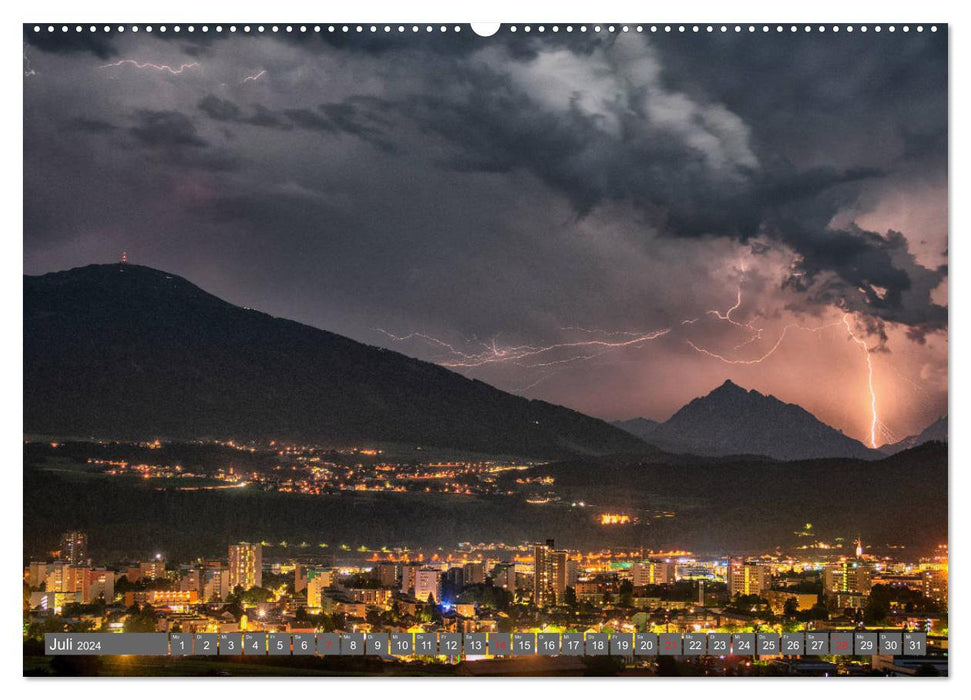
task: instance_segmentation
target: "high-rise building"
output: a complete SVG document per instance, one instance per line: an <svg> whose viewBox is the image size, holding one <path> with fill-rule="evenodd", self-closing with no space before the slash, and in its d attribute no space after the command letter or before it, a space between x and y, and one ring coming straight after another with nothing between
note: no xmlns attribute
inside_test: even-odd
<svg viewBox="0 0 971 700"><path fill-rule="evenodd" d="M71 566L62 562L55 562L49 569L45 581L45 591L55 593L71 590L68 583L70 575Z"/></svg>
<svg viewBox="0 0 971 700"><path fill-rule="evenodd" d="M823 582L825 591L832 593L845 593L852 592L864 594L868 594L872 587L870 568L864 562L846 560L828 566L824 569Z"/></svg>
<svg viewBox="0 0 971 700"><path fill-rule="evenodd" d="M60 545L60 559L74 566L79 566L87 563L88 557L88 538L86 533L79 531L70 531L62 534Z"/></svg>
<svg viewBox="0 0 971 700"><path fill-rule="evenodd" d="M397 563L391 562L382 562L377 564L373 572L375 577L379 582L382 587L392 588L398 585L400 574L400 567Z"/></svg>
<svg viewBox="0 0 971 700"><path fill-rule="evenodd" d="M114 571L106 569L85 569L83 576L83 580L82 595L81 599L83 603L88 604L101 600L109 605L114 599L114 589L115 575Z"/></svg>
<svg viewBox="0 0 971 700"><path fill-rule="evenodd" d="M412 594L415 588L415 581L417 571L424 567L419 564L409 564L411 563L401 565L401 580L400 591L404 593Z"/></svg>
<svg viewBox="0 0 971 700"><path fill-rule="evenodd" d="M88 567L73 566L63 562L55 562L48 570L48 574L45 581L45 591L59 593L76 593L79 601L85 586L85 577L89 571Z"/></svg>
<svg viewBox="0 0 971 700"><path fill-rule="evenodd" d="M658 585L674 583L675 579L674 566L666 562L654 561L635 562L631 568L633 578L632 582L634 586Z"/></svg>
<svg viewBox="0 0 971 700"><path fill-rule="evenodd" d="M178 580L178 590L183 591L194 591L200 595L202 591L202 577L200 569L192 567L182 571Z"/></svg>
<svg viewBox="0 0 971 700"><path fill-rule="evenodd" d="M464 567L450 567L444 574L443 580L450 585L452 590L458 592L465 586L464 573Z"/></svg>
<svg viewBox="0 0 971 700"><path fill-rule="evenodd" d="M143 581L159 581L165 579L166 565L165 561L161 557L157 557L150 561L139 563L139 575L138 580Z"/></svg>
<svg viewBox="0 0 971 700"><path fill-rule="evenodd" d="M538 544L534 546L534 558L533 599L535 605L539 607L548 606L562 600L568 583L568 556L567 552L555 549L554 540L547 540L545 544Z"/></svg>
<svg viewBox="0 0 971 700"><path fill-rule="evenodd" d="M307 577L308 566L306 564L296 563L294 567L294 592L299 593L306 590L308 582Z"/></svg>
<svg viewBox="0 0 971 700"><path fill-rule="evenodd" d="M235 591L237 586L245 590L255 587L260 587L262 583L262 545L243 542L235 545L230 545L228 550L229 574L229 581L230 591Z"/></svg>
<svg viewBox="0 0 971 700"><path fill-rule="evenodd" d="M494 586L514 592L516 591L516 576L515 565L512 563L499 563L493 570L492 574Z"/></svg>
<svg viewBox="0 0 971 700"><path fill-rule="evenodd" d="M567 551L555 550L552 554L552 583L555 602L562 603L566 589L569 584L569 561Z"/></svg>
<svg viewBox="0 0 971 700"><path fill-rule="evenodd" d="M306 574L307 578L307 604L309 608L321 608L322 604L323 592L334 584L334 575L332 570L326 569L308 569Z"/></svg>
<svg viewBox="0 0 971 700"><path fill-rule="evenodd" d="M45 583L52 565L45 562L30 562L28 572L28 583L31 588L39 588Z"/></svg>
<svg viewBox="0 0 971 700"><path fill-rule="evenodd" d="M551 604L554 596L552 592L552 555L554 544L552 540L547 540L546 544L535 544L533 550L533 567L534 571L533 586L533 601L536 606L540 607Z"/></svg>
<svg viewBox="0 0 971 700"><path fill-rule="evenodd" d="M926 570L924 573L924 595L933 600L946 606L948 602L948 568L946 566L939 568Z"/></svg>
<svg viewBox="0 0 971 700"><path fill-rule="evenodd" d="M473 585L485 583L486 574L484 562L471 562L465 564L463 568L463 577L465 585Z"/></svg>
<svg viewBox="0 0 971 700"><path fill-rule="evenodd" d="M760 595L765 591L769 590L771 582L771 575L769 567L740 560L731 560L727 572L727 582L730 596L741 595Z"/></svg>
<svg viewBox="0 0 971 700"><path fill-rule="evenodd" d="M568 587L575 587L579 578L579 567L578 562L574 559L568 559L566 567L566 583Z"/></svg>
<svg viewBox="0 0 971 700"><path fill-rule="evenodd" d="M426 602L430 598L436 603L441 603L442 583L442 572L438 570L429 568L421 568L415 572L414 598L422 602Z"/></svg>
<svg viewBox="0 0 971 700"><path fill-rule="evenodd" d="M218 562L208 562L205 567L202 576L202 597L205 602L220 601L226 601L232 590L229 585L230 573L228 567L223 566Z"/></svg>

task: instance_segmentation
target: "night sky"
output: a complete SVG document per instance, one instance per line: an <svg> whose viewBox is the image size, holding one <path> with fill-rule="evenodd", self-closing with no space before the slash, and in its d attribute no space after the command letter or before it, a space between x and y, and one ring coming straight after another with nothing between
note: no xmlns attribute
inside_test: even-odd
<svg viewBox="0 0 971 700"><path fill-rule="evenodd" d="M489 39L456 33L245 35L45 32L24 31L24 269L28 275L117 260L126 249L130 261L172 272L227 300L450 366L509 391L562 404L609 420L642 416L660 420L727 379L797 404L869 445L877 406L876 445L918 432L947 411L947 47L945 33L735 34L502 33Z"/></svg>

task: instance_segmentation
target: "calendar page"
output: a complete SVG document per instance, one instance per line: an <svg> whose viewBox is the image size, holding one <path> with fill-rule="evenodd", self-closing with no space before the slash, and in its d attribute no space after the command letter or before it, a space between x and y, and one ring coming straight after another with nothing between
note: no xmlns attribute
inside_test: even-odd
<svg viewBox="0 0 971 700"><path fill-rule="evenodd" d="M23 676L778 676L945 676L948 670L948 24L554 23L35 23L23 25Z"/></svg>

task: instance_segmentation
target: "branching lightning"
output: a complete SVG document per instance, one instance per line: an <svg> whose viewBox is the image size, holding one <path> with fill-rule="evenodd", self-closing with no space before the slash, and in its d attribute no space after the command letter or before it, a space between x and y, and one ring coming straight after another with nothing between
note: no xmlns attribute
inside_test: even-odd
<svg viewBox="0 0 971 700"><path fill-rule="evenodd" d="M123 59L100 67L103 69L118 67L125 65L131 65L138 69L146 69L169 73L173 75L180 75L186 70L199 68L199 64L195 63L181 64L178 68L174 68L168 65L149 63L141 63L133 59Z"/></svg>
<svg viewBox="0 0 971 700"><path fill-rule="evenodd" d="M253 75L247 76L241 81L242 83L258 81L266 72L266 70L261 70Z"/></svg>
<svg viewBox="0 0 971 700"><path fill-rule="evenodd" d="M857 343L864 351L867 365L867 382L870 401L870 446L876 449L878 429L891 442L896 441L896 437L890 429L880 421L877 406L877 398L874 383L874 371L871 352L865 341L854 334L848 320L849 314L844 314L840 321L816 327L808 327L797 324L789 324L785 326L774 344L763 354L755 358L743 359L732 358L696 345L691 339L687 340L688 345L698 352L728 364L737 365L753 365L761 363L770 357L779 349L790 330L796 329L814 333L843 324L853 342ZM716 311L707 312L740 328L745 328L752 332L752 336L746 341L736 346L737 350L762 338L762 329L754 327L751 323L745 324L740 323L731 318L731 313L737 310L741 304L740 288L736 304L723 313Z"/></svg>
<svg viewBox="0 0 971 700"><path fill-rule="evenodd" d="M757 341L762 339L762 335L763 329L754 327L751 322L747 323L741 323L735 320L731 316L732 312L738 310L742 303L741 285L737 289L737 296L735 304L724 312L716 310L709 310L707 314L712 315L737 327L751 332L751 336L745 341L735 346L734 349L738 350Z"/></svg>
<svg viewBox="0 0 971 700"><path fill-rule="evenodd" d="M737 357L738 350L763 342L765 330L753 321L743 322L732 316L742 307L742 294L740 286L734 303L724 311L711 309L701 316L682 320L672 327L648 331L636 331L593 329L576 325L559 328L562 333L579 334L583 338L544 345L503 345L495 338L487 342L467 340L465 346L460 347L435 336L416 331L399 336L383 329L374 329L397 343L419 341L436 349L438 356L434 361L442 366L459 370L499 365L511 365L523 369L548 370L517 390L523 392L545 381L573 363L586 362L625 348L638 348L680 329L683 334L691 333L690 329L708 316L749 333L748 337L728 352L706 348L688 337L683 341L696 352L729 365L750 366L765 362L777 352L787 338L797 331L814 334L843 325L849 333L850 339L863 349L867 365L867 381L870 403L869 445L876 448L878 431L890 443L898 439L879 419L871 350L863 339L854 334L849 322L849 314L844 314L839 321L813 326L791 323L784 326L772 345L753 357Z"/></svg>
<svg viewBox="0 0 971 700"><path fill-rule="evenodd" d="M559 329L563 331L572 331L582 333L588 335L599 335L609 337L620 337L637 338L644 334L637 331L609 331L598 329L590 329L578 326L566 326Z"/></svg>
<svg viewBox="0 0 971 700"><path fill-rule="evenodd" d="M770 357L778 350L789 331L793 329L797 329L815 333L839 325L839 321L816 327L809 327L798 324L790 324L784 327L775 343L763 354L755 358L747 359L734 359L698 346L690 339L686 341L691 348L698 352L728 364L739 365L753 365L761 363ZM760 338L760 336L751 339L735 347L736 350Z"/></svg>
<svg viewBox="0 0 971 700"><path fill-rule="evenodd" d="M477 352L463 351L440 339L420 332L414 332L401 337L382 329L374 329L397 342L419 339L444 349L450 356L438 360L438 364L451 368L472 368L501 363L508 363L527 368L551 367L578 361L589 360L608 352L649 342L669 333L671 329L667 328L646 332L612 332L616 335L626 336L627 340L610 340L596 339L557 343L543 346L526 345L500 346L495 338L488 344L483 343L484 350ZM566 358L543 359L560 350L577 351ZM599 330L579 329L586 333L599 333Z"/></svg>
<svg viewBox="0 0 971 700"><path fill-rule="evenodd" d="M712 315L721 320L724 320L738 327L752 330L760 333L761 329L754 328L750 323L744 324L734 320L731 317L732 312L738 310L742 303L741 285L737 289L737 298L735 304L724 312L716 310L708 310L707 314Z"/></svg>
<svg viewBox="0 0 971 700"><path fill-rule="evenodd" d="M739 365L752 365L759 364L773 355L779 348L790 330L797 329L814 333L838 325L838 322L818 327L809 327L794 323L785 326L776 341L768 350L758 357L747 359L741 359L731 358L725 355L705 348L698 345L690 339L686 341L691 348L698 352L728 364ZM708 310L707 314L741 329L748 331L750 335L748 339L734 346L733 350L737 351L762 339L764 329L753 325L753 322L743 323L732 318L732 313L741 308L742 300L741 285L737 290L736 302L724 312L716 310Z"/></svg>

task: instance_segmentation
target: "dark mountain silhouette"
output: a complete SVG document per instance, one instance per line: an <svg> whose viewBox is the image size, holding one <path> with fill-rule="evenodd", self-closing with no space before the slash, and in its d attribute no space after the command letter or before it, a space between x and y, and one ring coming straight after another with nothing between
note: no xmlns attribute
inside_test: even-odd
<svg viewBox="0 0 971 700"><path fill-rule="evenodd" d="M156 437L177 438L296 439L326 442L383 441L538 457L651 451L642 441L606 423L562 407L518 397L440 367L318 329L229 304L174 275L142 266L113 264L84 267L46 275L24 277L24 433L134 439Z"/></svg>
<svg viewBox="0 0 971 700"><path fill-rule="evenodd" d="M377 544L393 541L415 546L453 546L456 541L542 541L551 531L575 548L644 547L664 551L680 547L723 555L765 552L809 543L795 534L810 522L823 541L844 537L846 548L858 534L873 545L906 545L914 556L934 549L948 537L948 446L934 441L881 460L830 459L786 462L751 458L653 454L571 458L532 468L530 476L552 475L563 500L602 504L641 516L640 523L619 530L595 525L600 508L525 506L520 499L498 496L466 499L386 492L344 492L337 498L246 489L207 491L160 491L139 479L81 478L64 464L90 457L136 460L140 454L124 444L83 445L61 442L55 450L47 441L24 444L24 552L48 552L63 531L76 527L88 532L96 556L119 561L159 550L184 561L200 556L225 556L226 542L249 540L312 542L325 536L333 542ZM198 458L207 464L263 465L261 454L235 456L212 446L165 444L155 457L191 464ZM523 474L509 472L498 478L513 481ZM655 517L660 510L674 516ZM198 527L203 512L205 527Z"/></svg>
<svg viewBox="0 0 971 700"><path fill-rule="evenodd" d="M897 453L920 445L927 442L933 441L947 443L948 441L948 418L946 415L939 418L917 435L913 435L895 443L882 446L880 451L888 455L892 455Z"/></svg>
<svg viewBox="0 0 971 700"><path fill-rule="evenodd" d="M694 399L648 434L628 430L665 451L687 453L704 456L759 455L781 460L798 460L839 457L870 459L880 458L881 454L820 421L801 407L738 386L729 380L705 396Z"/></svg>
<svg viewBox="0 0 971 700"><path fill-rule="evenodd" d="M636 508L646 506L639 498L670 504L677 516L653 520L642 540L660 548L672 544L710 551L735 551L796 544L800 540L793 533L810 521L824 539L861 534L866 541L882 544L891 543L913 544L929 550L948 538L948 445L938 442L930 442L879 460L832 458L790 461L733 457L700 457L689 455L614 456L571 459L538 467L531 474L552 476L564 498Z"/></svg>
<svg viewBox="0 0 971 700"><path fill-rule="evenodd" d="M616 421L611 424L634 435L647 442L651 442L651 437L660 424L656 421L641 417L631 419L622 421Z"/></svg>

